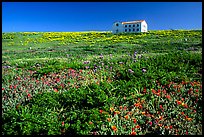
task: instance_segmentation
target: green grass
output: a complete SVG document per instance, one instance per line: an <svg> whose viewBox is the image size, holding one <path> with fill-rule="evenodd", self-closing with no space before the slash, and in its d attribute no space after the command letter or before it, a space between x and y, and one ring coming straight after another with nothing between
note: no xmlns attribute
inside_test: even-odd
<svg viewBox="0 0 204 137"><path fill-rule="evenodd" d="M134 34L123 34L115 35L108 32L82 32L68 33L70 32L34 33L30 32L24 33L2 33L2 128L2 135L28 135L32 134L37 135L83 135L98 134L102 135L111 134L122 135L135 134L140 135L151 134L180 135L191 134L193 135L202 134L202 107L201 103L202 99L202 31L186 30L178 30L174 31L149 31L148 33Z"/></svg>

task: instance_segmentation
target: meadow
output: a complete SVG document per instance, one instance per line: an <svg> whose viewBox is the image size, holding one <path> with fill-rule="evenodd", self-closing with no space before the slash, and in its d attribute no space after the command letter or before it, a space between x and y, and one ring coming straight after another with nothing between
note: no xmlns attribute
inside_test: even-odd
<svg viewBox="0 0 204 137"><path fill-rule="evenodd" d="M110 32L27 32L2 33L2 135L202 135L202 30L160 30L158 31L150 31L146 33L128 34L113 34Z"/></svg>

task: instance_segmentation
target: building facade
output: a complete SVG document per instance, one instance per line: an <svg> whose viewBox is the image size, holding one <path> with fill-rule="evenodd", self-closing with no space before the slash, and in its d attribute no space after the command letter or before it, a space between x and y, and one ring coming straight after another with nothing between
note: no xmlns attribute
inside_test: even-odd
<svg viewBox="0 0 204 137"><path fill-rule="evenodd" d="M146 32L148 31L148 27L146 21L144 20L139 20L137 21L121 22L115 22L113 25L112 33L116 34L119 33L135 33Z"/></svg>

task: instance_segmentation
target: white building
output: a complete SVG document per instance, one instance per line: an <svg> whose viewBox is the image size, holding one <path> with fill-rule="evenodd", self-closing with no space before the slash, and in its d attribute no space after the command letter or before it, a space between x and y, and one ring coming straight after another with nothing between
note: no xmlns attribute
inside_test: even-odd
<svg viewBox="0 0 204 137"><path fill-rule="evenodd" d="M113 24L113 28L112 33L116 34L117 33L124 33L122 32L129 33L134 33L143 32L147 32L147 28L148 28L147 24L145 20L139 20L135 21L121 22L116 22Z"/></svg>

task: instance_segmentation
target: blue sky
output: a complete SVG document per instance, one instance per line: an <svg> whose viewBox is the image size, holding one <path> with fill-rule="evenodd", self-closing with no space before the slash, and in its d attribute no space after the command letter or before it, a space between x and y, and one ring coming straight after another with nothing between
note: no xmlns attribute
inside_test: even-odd
<svg viewBox="0 0 204 137"><path fill-rule="evenodd" d="M54 31L65 31L63 32L72 31L111 31L112 25L115 21L126 21L139 20L143 19L147 22L149 30L156 30L179 29L202 29L202 2L2 2L2 32L14 32L37 31Z"/></svg>

